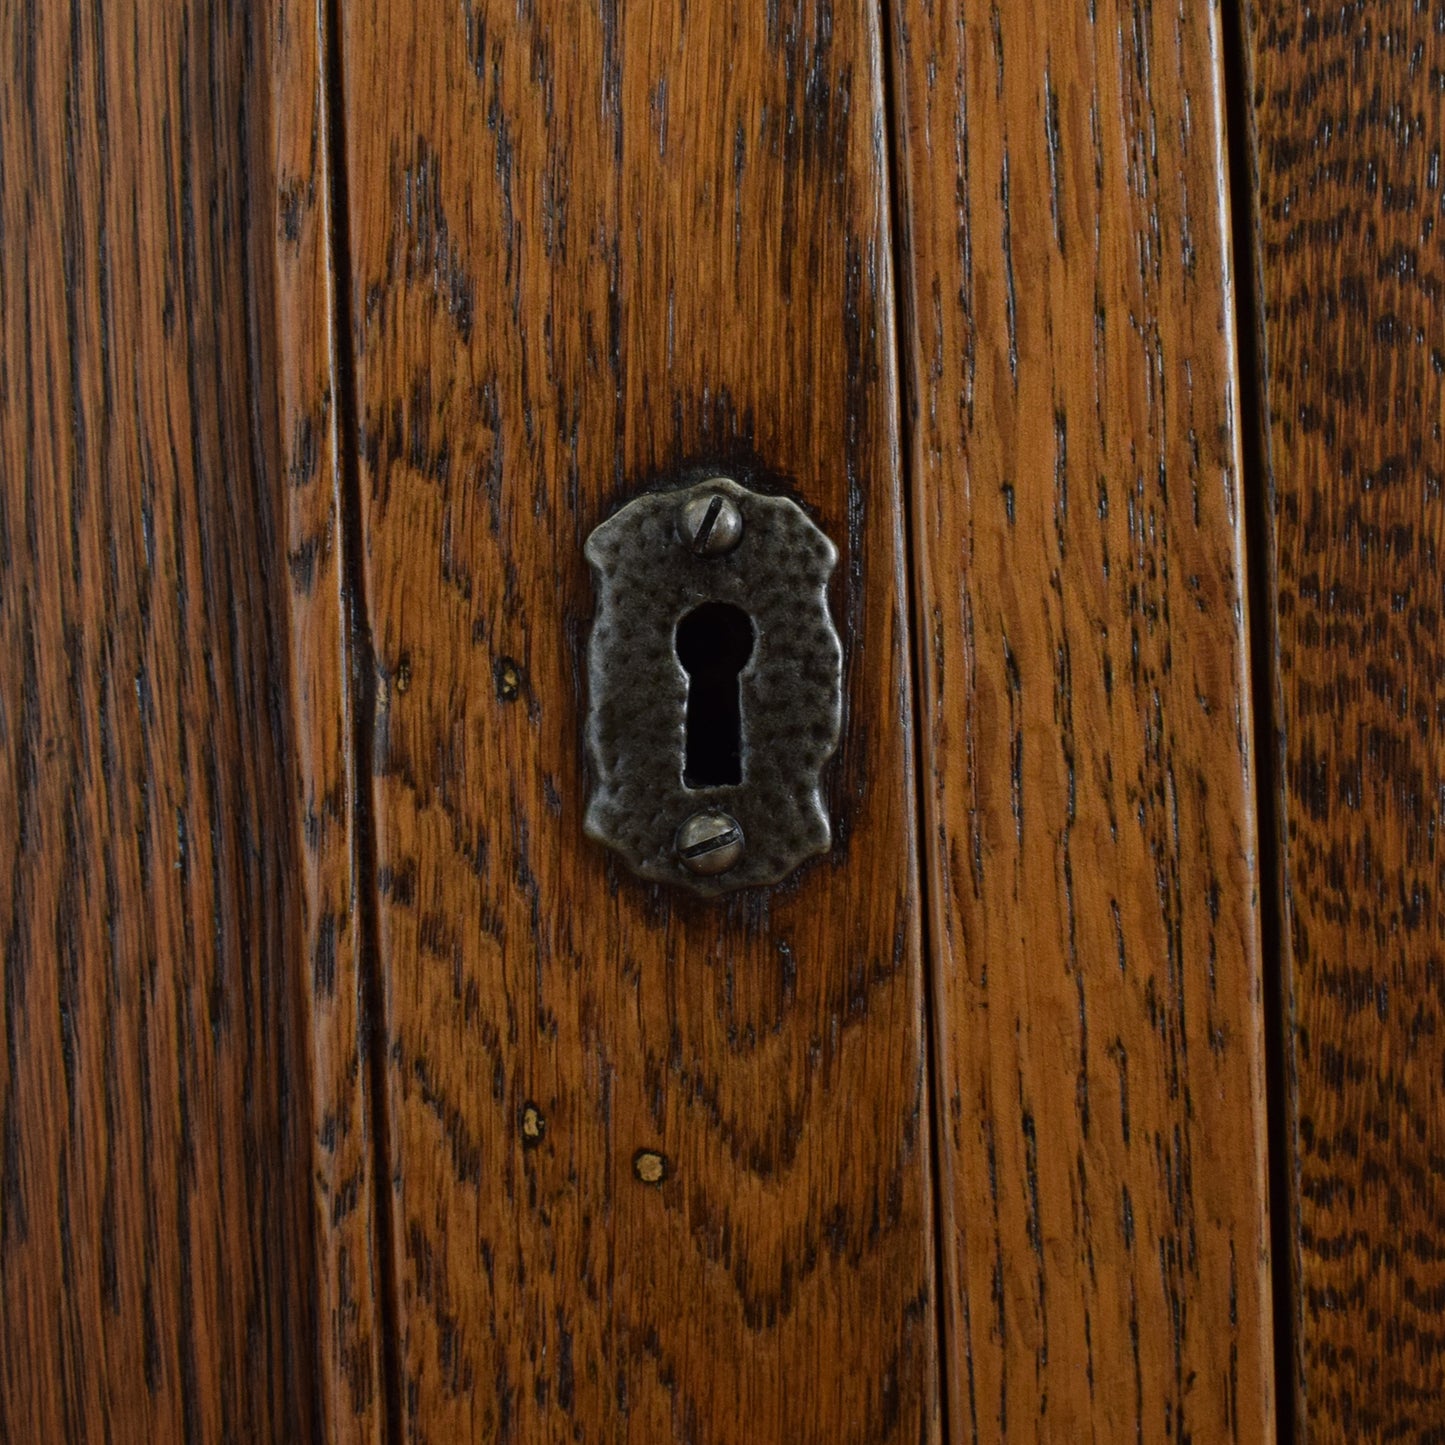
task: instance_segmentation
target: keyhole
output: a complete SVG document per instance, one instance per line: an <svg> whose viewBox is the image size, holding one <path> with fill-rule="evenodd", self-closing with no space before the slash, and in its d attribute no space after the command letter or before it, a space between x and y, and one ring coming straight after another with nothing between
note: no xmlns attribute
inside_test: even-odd
<svg viewBox="0 0 1445 1445"><path fill-rule="evenodd" d="M683 782L689 790L742 782L740 673L753 651L754 627L746 612L730 604L706 603L692 610L678 624L675 639L676 654L689 677L686 716Z"/></svg>

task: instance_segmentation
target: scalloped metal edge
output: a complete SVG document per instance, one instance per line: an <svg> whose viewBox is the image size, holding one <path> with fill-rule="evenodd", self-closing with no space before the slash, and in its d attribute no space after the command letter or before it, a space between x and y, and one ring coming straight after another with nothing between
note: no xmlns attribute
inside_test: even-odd
<svg viewBox="0 0 1445 1445"><path fill-rule="evenodd" d="M831 827L822 795L822 772L838 745L842 716L842 646L828 606L827 588L838 559L836 546L793 500L752 490L729 477L715 476L688 485L641 494L597 527L584 544L597 598L588 651L589 700L585 739L594 781L583 827L589 837L616 851L637 875L709 898L745 887L775 884L831 847ZM742 674L742 783L692 789L682 782L687 677L675 653L676 624L693 608L709 601L732 603L748 613L755 627L754 651ZM745 837L743 857L726 873L710 877L691 874L676 853L676 830L694 813L714 808L736 817ZM735 549L723 557L697 557L679 536L676 520L691 497L719 492L731 497L743 516L743 536Z"/></svg>

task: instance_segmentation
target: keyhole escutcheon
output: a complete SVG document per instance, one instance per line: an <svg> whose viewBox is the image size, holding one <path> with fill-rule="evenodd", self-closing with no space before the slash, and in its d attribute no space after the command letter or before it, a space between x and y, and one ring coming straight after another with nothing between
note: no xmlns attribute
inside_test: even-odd
<svg viewBox="0 0 1445 1445"><path fill-rule="evenodd" d="M712 602L695 607L677 625L674 644L678 659L688 676L683 782L691 790L742 783L742 720L740 674L754 651L754 625L746 612L731 604Z"/></svg>

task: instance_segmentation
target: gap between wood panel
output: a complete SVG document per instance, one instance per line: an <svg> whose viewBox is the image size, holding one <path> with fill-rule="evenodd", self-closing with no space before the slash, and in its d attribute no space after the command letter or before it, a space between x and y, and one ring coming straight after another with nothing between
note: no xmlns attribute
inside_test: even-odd
<svg viewBox="0 0 1445 1445"><path fill-rule="evenodd" d="M877 0L879 13L880 63L886 145L890 250L893 261L893 339L897 392L899 480L902 502L903 549L910 645L910 676L913 726L911 730L916 838L920 839L917 874L922 954L924 1023L931 1156L933 1300L937 1344L940 1439L946 1445L952 1441L954 1371L950 1362L946 1310L948 1283L944 1251L945 1203L943 1191L944 1099L941 1080L938 999L941 994L928 860L931 845L922 720L925 706L922 673L926 663L918 573L914 556L916 484L913 450L918 388L913 349L908 343L917 325L912 309L911 254L908 237L897 91L902 82L896 68L894 0Z"/></svg>
<svg viewBox="0 0 1445 1445"><path fill-rule="evenodd" d="M1254 80L1247 39L1246 0L1223 0L1224 84L1240 427L1252 703L1254 716L1256 804L1260 891L1259 915L1263 969L1273 1335L1275 1366L1276 1439L1284 1443L1296 1439L1296 1352L1294 1295L1298 1274L1293 1245L1294 1188L1289 1110L1288 980L1284 968L1281 771L1283 748L1277 681L1275 593L1271 559L1274 504L1269 463L1264 324L1259 254L1257 249L1259 185L1254 118Z"/></svg>
<svg viewBox="0 0 1445 1445"><path fill-rule="evenodd" d="M317 0L323 47L324 87L323 120L329 189L329 247L331 263L335 359L337 462L341 473L343 571L351 697L351 779L356 857L358 953L363 1011L359 1020L358 1046L366 1073L370 1105L380 1342L385 1426L388 1440L396 1445L403 1439L397 1330L399 1326L392 1201L392 1131L386 1077L386 1031L383 1005L376 887L377 856L372 777L377 695L376 670L366 588L363 511L359 470L355 354L354 282L351 249L343 42L344 0Z"/></svg>

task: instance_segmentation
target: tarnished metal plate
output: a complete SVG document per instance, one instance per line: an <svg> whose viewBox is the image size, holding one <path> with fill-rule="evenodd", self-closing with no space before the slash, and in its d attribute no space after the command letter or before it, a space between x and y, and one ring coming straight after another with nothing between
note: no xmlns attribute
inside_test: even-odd
<svg viewBox="0 0 1445 1445"><path fill-rule="evenodd" d="M586 736L595 782L584 825L589 836L615 849L643 878L678 885L706 896L779 881L806 859L827 852L832 836L821 793L821 771L837 746L841 721L842 649L828 609L827 586L838 556L832 541L789 498L755 492L728 478L713 477L689 486L640 495L596 529L585 544L598 598L589 651L590 704ZM745 612L752 625L752 649L736 678L738 713L737 783L687 785L689 675L676 651L679 622L707 602L725 604ZM740 840L725 827L735 820Z"/></svg>

